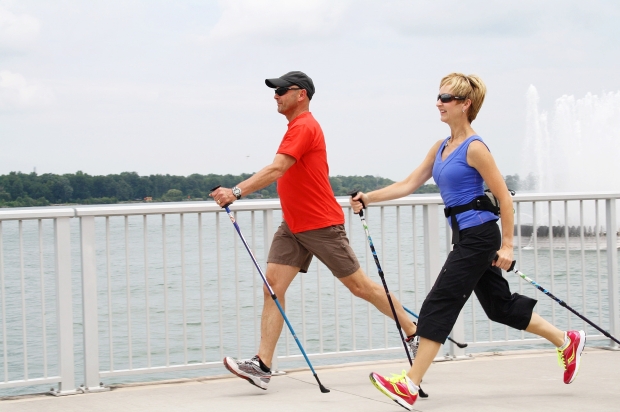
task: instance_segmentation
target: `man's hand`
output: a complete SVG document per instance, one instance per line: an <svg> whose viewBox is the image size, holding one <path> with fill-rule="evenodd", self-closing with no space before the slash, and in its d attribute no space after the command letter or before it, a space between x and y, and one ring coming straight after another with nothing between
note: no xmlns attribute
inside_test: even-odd
<svg viewBox="0 0 620 412"><path fill-rule="evenodd" d="M235 195L232 193L232 189L220 187L215 190L208 195L213 198L219 206L223 208L233 203L236 199Z"/></svg>

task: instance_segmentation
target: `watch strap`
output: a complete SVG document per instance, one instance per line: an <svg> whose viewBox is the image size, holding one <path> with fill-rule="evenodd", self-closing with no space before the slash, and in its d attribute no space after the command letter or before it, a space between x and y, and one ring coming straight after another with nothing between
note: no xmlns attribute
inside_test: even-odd
<svg viewBox="0 0 620 412"><path fill-rule="evenodd" d="M238 201L241 197L241 189L239 187L235 186L232 189L233 194L236 198Z"/></svg>

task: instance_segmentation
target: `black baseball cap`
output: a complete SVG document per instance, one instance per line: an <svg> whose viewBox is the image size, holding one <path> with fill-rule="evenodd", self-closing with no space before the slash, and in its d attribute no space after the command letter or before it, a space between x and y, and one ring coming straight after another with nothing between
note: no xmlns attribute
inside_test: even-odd
<svg viewBox="0 0 620 412"><path fill-rule="evenodd" d="M271 88L285 87L289 87L293 85L296 85L301 88L306 90L308 98L312 100L312 97L315 92L315 88L312 79L304 73L300 71L292 71L283 75L278 78L268 79L265 80L266 85Z"/></svg>

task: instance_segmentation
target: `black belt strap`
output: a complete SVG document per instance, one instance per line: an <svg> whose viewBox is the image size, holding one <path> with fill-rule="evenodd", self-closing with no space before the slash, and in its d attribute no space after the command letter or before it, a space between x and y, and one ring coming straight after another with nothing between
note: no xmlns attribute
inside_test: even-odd
<svg viewBox="0 0 620 412"><path fill-rule="evenodd" d="M487 210L499 216L499 208L491 203L487 195L483 195L476 198L471 202L467 204L444 208L444 213L446 218L451 217L452 235L452 244L457 245L459 242L460 238L459 234L460 230L456 215L469 210Z"/></svg>

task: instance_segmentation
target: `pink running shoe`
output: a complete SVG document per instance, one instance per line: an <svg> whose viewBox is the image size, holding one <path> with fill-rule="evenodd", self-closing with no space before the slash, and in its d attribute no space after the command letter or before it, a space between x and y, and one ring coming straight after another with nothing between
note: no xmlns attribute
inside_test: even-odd
<svg viewBox="0 0 620 412"><path fill-rule="evenodd" d="M566 347L561 349L557 347L558 357L558 362L564 369L564 383L569 384L573 382L577 375L580 365L581 356L586 342L586 336L584 331L567 331L566 334L570 341Z"/></svg>
<svg viewBox="0 0 620 412"><path fill-rule="evenodd" d="M418 392L412 393L409 389L406 379L406 373L403 369L402 375L394 375L390 378L386 378L378 374L373 372L369 375L370 379L374 386L391 399L404 408L410 411L413 410L413 405L418 397Z"/></svg>

